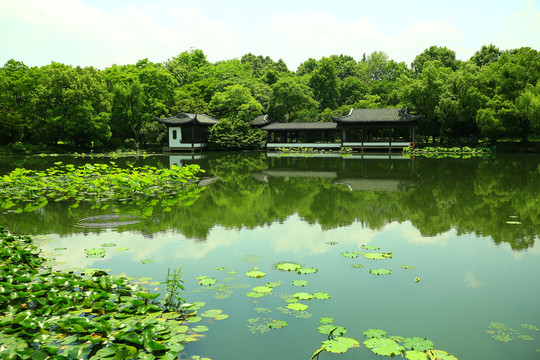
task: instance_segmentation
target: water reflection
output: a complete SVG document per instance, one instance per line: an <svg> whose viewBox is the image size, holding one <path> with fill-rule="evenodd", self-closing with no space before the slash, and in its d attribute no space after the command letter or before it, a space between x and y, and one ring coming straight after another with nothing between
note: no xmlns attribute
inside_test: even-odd
<svg viewBox="0 0 540 360"><path fill-rule="evenodd" d="M125 230L139 232L148 237L167 231L200 241L206 241L216 226L228 229L257 228L297 216L309 224L325 230L358 224L365 229L378 230L395 222L410 222L419 233L418 241L425 241L453 230L458 234L471 233L492 239L496 244L507 243L514 249L531 248L539 232L538 191L540 187L540 159L536 156L499 156L495 159L405 159L400 156L385 156L381 159L367 157L280 157L251 152L230 154L214 153L114 159L118 165L150 165L164 167L196 163L206 170L200 183L206 188L192 206L175 206L168 213L158 212L138 223L115 227L119 233ZM106 231L106 228L77 226L82 219L107 214L84 203L75 209L64 203L52 203L33 213L13 214L5 213L0 215L0 224L7 224L12 231L29 234L53 233L62 235ZM46 168L59 158L20 157L15 159L5 157L0 159L0 167L5 174L15 166L33 168ZM64 163L107 162L111 159L83 159L63 158ZM136 204L128 204L124 212L135 214L139 211Z"/></svg>

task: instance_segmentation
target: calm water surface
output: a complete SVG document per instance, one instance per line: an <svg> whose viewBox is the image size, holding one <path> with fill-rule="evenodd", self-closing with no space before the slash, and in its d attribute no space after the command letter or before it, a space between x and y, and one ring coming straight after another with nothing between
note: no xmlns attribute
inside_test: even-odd
<svg viewBox="0 0 540 360"><path fill-rule="evenodd" d="M198 341L188 344L182 358L198 355L216 360L259 359L308 359L327 337L317 331L320 317L331 317L348 331L346 335L364 342L363 332L369 328L384 329L390 335L427 337L435 343L435 348L446 350L461 359L539 359L540 331L523 328L521 324L540 326L540 198L540 157L536 156L498 156L494 159L404 159L399 156L334 158L273 157L264 153L211 154L114 159L115 163L167 167L173 164L198 164L205 170L202 195L190 206L179 206L165 213L158 208L135 224L123 225L91 217L112 214L111 209L92 209L92 203L69 209L69 204L53 203L34 213L0 213L0 223L15 232L40 236L43 250L55 258L59 269L99 268L162 282L168 269L184 266L185 300L207 302L203 310L220 309L230 317L222 321L203 320L211 329ZM111 159L89 159L25 157L1 157L0 166L1 175L17 167L43 169L60 160L66 163L107 162ZM286 299L296 292L328 292L332 299L300 301L310 307L304 312L286 311ZM345 258L341 253L363 251L362 245L372 245L394 254L392 259ZM383 359L362 346L338 355L322 353L320 359ZM276 264L287 261L318 269L318 273L302 275L276 270ZM495 341L487 331L492 322L504 323L513 340L509 342ZM257 299L245 296L254 287L272 281L283 282L269 295ZM104 259L86 258L84 250L106 243L114 243ZM288 321L289 327L265 331L261 325L274 319ZM197 276L215 277L219 282L209 288L198 285ZM268 275L255 280L244 274L255 266ZM392 269L392 275L373 275L368 271L379 268ZM290 285L295 279L309 280L305 288ZM141 213L135 204L121 209L126 213ZM161 289L161 285L147 285L152 292ZM407 271L399 266L410 265L416 268ZM114 248L129 247L125 252Z"/></svg>

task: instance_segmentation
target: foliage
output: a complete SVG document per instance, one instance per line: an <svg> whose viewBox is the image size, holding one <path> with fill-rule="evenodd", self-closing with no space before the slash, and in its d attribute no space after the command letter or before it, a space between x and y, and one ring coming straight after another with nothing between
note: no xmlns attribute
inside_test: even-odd
<svg viewBox="0 0 540 360"><path fill-rule="evenodd" d="M210 130L209 142L218 148L225 149L236 149L259 148L266 138L266 133L259 129L253 129L245 122L241 120L222 119L220 122L213 126Z"/></svg>
<svg viewBox="0 0 540 360"><path fill-rule="evenodd" d="M182 271L183 265L178 269L174 269L171 274L169 268L168 270L165 282L165 292L164 299L165 307L171 311L178 311L185 302L185 300L181 297L181 293L184 289L182 277Z"/></svg>

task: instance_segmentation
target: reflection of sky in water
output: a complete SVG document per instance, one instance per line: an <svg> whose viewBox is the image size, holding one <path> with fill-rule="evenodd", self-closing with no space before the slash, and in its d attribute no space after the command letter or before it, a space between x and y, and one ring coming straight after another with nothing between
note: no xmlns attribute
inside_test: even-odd
<svg viewBox="0 0 540 360"><path fill-rule="evenodd" d="M112 268L114 273L124 272L134 276L151 276L157 281L163 280L168 268L177 268L184 264L185 296L189 301L206 300L208 308L220 308L231 317L225 321L212 324L207 341L188 346L196 353L217 359L249 358L245 354L266 349L268 353L260 355L260 359L291 358L308 358L325 337L316 331L319 316L333 316L338 324L348 327L350 336L363 341L362 332L369 328L383 328L393 335L429 337L440 348L446 349L461 358L507 359L499 346L512 350L514 358L525 358L540 347L539 339L529 342L521 340L506 344L496 343L485 332L491 321L500 321L518 329L523 322L540 326L540 286L538 277L531 278L531 274L540 274L540 245L518 252L503 244L495 247L490 239L467 235L458 236L454 230L432 237L425 237L408 222L387 224L380 231L368 229L358 222L346 227L324 230L317 224L310 225L295 214L282 222L248 229L231 230L220 226L213 227L205 241L188 239L179 233L161 232L145 237L137 233L109 231L99 234L77 235L53 238L44 248L48 251L65 254L56 257L62 268L85 267ZM276 308L287 304L276 296L253 299L243 295L253 287L269 281L283 281L283 285L275 289L275 293L328 291L333 298L325 301L307 300L313 318L301 319L279 313ZM239 284L249 284L249 289L235 290L230 298L216 301L211 292L200 287L195 279L199 275L211 276L221 281L229 275L215 269L222 266L239 272L234 281ZM288 320L290 327L263 335L253 335L246 330L246 318L267 317ZM360 251L363 244L379 245L382 251L393 251L393 260L346 259L339 254L346 251ZM320 269L316 275L304 275L277 271L274 267L280 261L292 261ZM112 242L118 245L106 249L108 255L103 259L87 259L83 250ZM343 355L339 359L374 358L369 351L358 349ZM258 267L268 275L261 279L251 279L244 274L254 266ZM387 276L369 275L370 268L390 268L394 274ZM293 288L289 282L300 277L310 282L306 288ZM255 264L239 261L248 254L261 256ZM273 311L267 315L254 312L254 307L267 307ZM231 342L251 342L242 349L231 347ZM402 270L399 265L414 265L414 270ZM276 341L280 344L280 354L273 352ZM356 262L366 266L361 269L351 268ZM142 259L151 259L154 263L140 264ZM120 247L130 247L127 251L115 251ZM328 245L329 240L339 242L334 246ZM53 251L65 246L68 251ZM414 284L414 277L419 277L421 282Z"/></svg>

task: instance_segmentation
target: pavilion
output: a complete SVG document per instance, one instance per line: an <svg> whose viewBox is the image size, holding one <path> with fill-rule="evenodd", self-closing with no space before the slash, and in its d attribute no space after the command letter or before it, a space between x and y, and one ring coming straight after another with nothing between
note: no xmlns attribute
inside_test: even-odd
<svg viewBox="0 0 540 360"><path fill-rule="evenodd" d="M218 123L219 120L205 114L180 113L172 117L166 118L161 118L155 117L155 120L168 126L168 147L170 151L179 150L192 150L205 148L208 144L208 134L210 127Z"/></svg>

